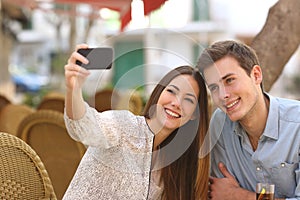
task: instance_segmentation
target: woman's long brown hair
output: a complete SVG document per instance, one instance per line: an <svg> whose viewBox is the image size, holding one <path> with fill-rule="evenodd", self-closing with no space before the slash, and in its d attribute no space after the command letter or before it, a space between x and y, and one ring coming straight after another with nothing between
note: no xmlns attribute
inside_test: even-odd
<svg viewBox="0 0 300 200"><path fill-rule="evenodd" d="M196 113L197 119L191 120L171 133L169 137L164 140L160 145L161 149L165 148L170 150L162 151L159 155L160 162L163 162L174 159L171 163L167 164L161 168L161 180L164 186L162 200L202 200L207 199L209 171L209 155L208 151L209 145L205 142L205 138L208 132L209 121L207 88L206 90L205 82L197 69L187 66L180 66L167 73L154 89L144 109L144 116L147 118L151 118L155 111L151 110L155 107L162 92L169 83L176 77L180 75L191 75L198 82L199 90L198 105L196 109ZM178 155L178 150L187 149L176 159L173 158L175 154ZM200 148L204 155L199 156ZM183 146L187 143L191 144L186 147Z"/></svg>

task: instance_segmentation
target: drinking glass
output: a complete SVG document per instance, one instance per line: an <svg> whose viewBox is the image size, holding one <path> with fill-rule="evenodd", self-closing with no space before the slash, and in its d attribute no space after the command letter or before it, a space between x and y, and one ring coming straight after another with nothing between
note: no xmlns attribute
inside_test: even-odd
<svg viewBox="0 0 300 200"><path fill-rule="evenodd" d="M256 188L256 200L275 200L274 192L275 190L275 185L271 183L257 183Z"/></svg>

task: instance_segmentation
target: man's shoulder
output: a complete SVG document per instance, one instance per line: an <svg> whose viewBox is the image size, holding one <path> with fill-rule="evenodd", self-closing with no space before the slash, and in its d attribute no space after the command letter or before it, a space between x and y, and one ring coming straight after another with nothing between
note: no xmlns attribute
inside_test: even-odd
<svg viewBox="0 0 300 200"><path fill-rule="evenodd" d="M212 115L211 120L218 121L222 120L223 122L225 120L226 116L226 115L221 109L217 108L217 110L216 108Z"/></svg>
<svg viewBox="0 0 300 200"><path fill-rule="evenodd" d="M214 112L211 118L210 123L210 130L215 129L219 130L222 129L222 130L225 129L226 131L230 131L234 129L236 125L236 122L231 121L227 115L221 109L217 108Z"/></svg>
<svg viewBox="0 0 300 200"><path fill-rule="evenodd" d="M212 115L211 119L211 123L212 121L213 123L222 125L226 122L227 123L235 123L233 122L229 119L229 118L226 113L224 113L221 109L217 108Z"/></svg>
<svg viewBox="0 0 300 200"><path fill-rule="evenodd" d="M282 119L289 121L295 121L300 123L300 117L299 119L300 113L300 101L286 98L275 97L274 100L277 101L279 109L279 114Z"/></svg>
<svg viewBox="0 0 300 200"><path fill-rule="evenodd" d="M299 106L300 108L300 101L295 99L286 98L280 97L272 97L275 99L279 102L282 103L286 103L284 104Z"/></svg>

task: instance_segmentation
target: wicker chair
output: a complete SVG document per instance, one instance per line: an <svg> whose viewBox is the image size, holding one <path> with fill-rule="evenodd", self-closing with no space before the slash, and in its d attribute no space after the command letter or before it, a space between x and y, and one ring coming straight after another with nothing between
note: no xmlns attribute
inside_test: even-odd
<svg viewBox="0 0 300 200"><path fill-rule="evenodd" d="M0 131L9 133L13 135L15 135L17 134L17 130L19 125L24 118L35 111L34 109L26 105L16 104L8 104L1 110L0 115Z"/></svg>
<svg viewBox="0 0 300 200"><path fill-rule="evenodd" d="M23 141L17 137L12 135L8 133L0 132L0 199L12 199L16 200L35 199L51 199L56 200L56 196L54 192L53 187L47 172L42 162L39 157L33 149Z"/></svg>
<svg viewBox="0 0 300 200"><path fill-rule="evenodd" d="M17 136L27 142L40 156L50 176L57 198L61 199L67 188L85 151L84 145L73 140L68 134L64 123L63 114L59 112L50 110L38 110L35 112L28 116L23 120L18 129Z"/></svg>
<svg viewBox="0 0 300 200"><path fill-rule="evenodd" d="M141 95L136 92L126 92L120 97L116 107L116 109L121 110L128 110L135 114L135 115L139 115L142 114L143 106L143 101Z"/></svg>
<svg viewBox="0 0 300 200"><path fill-rule="evenodd" d="M6 106L7 104L11 104L11 101L4 95L0 94L0 113L2 109L2 108Z"/></svg>
<svg viewBox="0 0 300 200"><path fill-rule="evenodd" d="M119 99L119 95L117 91L115 90L109 89L106 89L96 92L95 96L90 98L89 101L89 105L90 105L100 112L108 110L115 109L115 107Z"/></svg>
<svg viewBox="0 0 300 200"><path fill-rule="evenodd" d="M58 111L62 113L64 112L64 108L65 100L64 94L53 92L52 92L44 96L42 100L37 107L37 110L46 109L48 109Z"/></svg>

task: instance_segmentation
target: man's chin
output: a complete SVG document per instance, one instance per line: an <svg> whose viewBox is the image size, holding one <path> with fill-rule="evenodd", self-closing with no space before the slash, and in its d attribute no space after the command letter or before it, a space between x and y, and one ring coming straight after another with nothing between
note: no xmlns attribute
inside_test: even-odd
<svg viewBox="0 0 300 200"><path fill-rule="evenodd" d="M230 113L227 112L226 114L231 121L235 122L240 120L240 116L239 118L237 115Z"/></svg>

